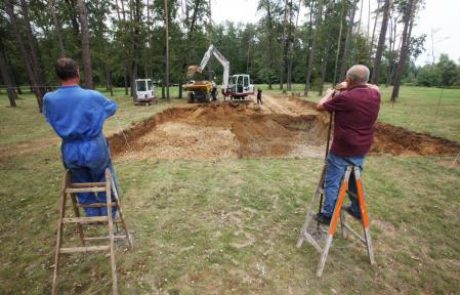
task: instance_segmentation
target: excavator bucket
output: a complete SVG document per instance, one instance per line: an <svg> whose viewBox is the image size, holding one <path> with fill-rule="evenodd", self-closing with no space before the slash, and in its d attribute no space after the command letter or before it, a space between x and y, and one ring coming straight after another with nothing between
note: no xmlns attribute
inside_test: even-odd
<svg viewBox="0 0 460 295"><path fill-rule="evenodd" d="M196 65L190 65L187 70L187 76L188 78L192 78L197 72L201 72L200 69L200 67Z"/></svg>

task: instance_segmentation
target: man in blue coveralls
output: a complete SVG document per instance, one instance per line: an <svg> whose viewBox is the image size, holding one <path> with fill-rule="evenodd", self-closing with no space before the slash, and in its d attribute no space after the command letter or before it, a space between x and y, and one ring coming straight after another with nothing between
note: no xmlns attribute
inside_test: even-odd
<svg viewBox="0 0 460 295"><path fill-rule="evenodd" d="M117 111L117 104L105 97L98 91L83 89L79 86L80 78L79 69L75 61L69 58L59 58L55 64L55 71L61 82L61 87L54 91L47 93L44 97L44 114L48 122L54 130L62 139L61 149L64 166L71 171L71 181L76 183L87 182L98 182L105 181L105 168L112 168L110 152L106 139L103 134L103 122ZM101 202L105 202L106 198L105 194L81 193L78 197L80 204L89 204ZM106 207L85 207L86 216L107 216ZM113 215L117 211L114 207Z"/></svg>

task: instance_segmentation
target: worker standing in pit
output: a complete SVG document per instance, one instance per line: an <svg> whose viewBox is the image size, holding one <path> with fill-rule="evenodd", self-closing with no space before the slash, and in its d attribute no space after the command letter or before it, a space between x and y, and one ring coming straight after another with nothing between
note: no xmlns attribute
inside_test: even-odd
<svg viewBox="0 0 460 295"><path fill-rule="evenodd" d="M257 91L257 104L263 104L262 99L262 92L261 88L258 88Z"/></svg>
<svg viewBox="0 0 460 295"><path fill-rule="evenodd" d="M378 87L374 85L367 84L369 77L369 69L363 65L354 65L347 72L345 81L340 84L344 90L334 95L335 90L329 90L323 98L318 102L317 107L319 111L335 112L334 121L334 133L332 145L327 158L325 180L324 184L325 198L321 212L316 217L317 221L323 224L329 225L338 196L339 187L346 170L347 166L353 165L362 169L364 163L364 159L370 148L373 141L374 131L374 125L378 116L380 105L380 93ZM357 200L349 194L351 202L351 206L343 208L350 214L357 219L361 219L360 209ZM352 173L349 183L349 191L356 194L356 187L354 177Z"/></svg>
<svg viewBox="0 0 460 295"><path fill-rule="evenodd" d="M211 81L212 87L211 92L212 100L215 101L217 100L217 88L216 84L214 80Z"/></svg>
<svg viewBox="0 0 460 295"><path fill-rule="evenodd" d="M61 152L65 168L70 170L72 182L78 183L85 182L100 182L105 181L105 169L109 168L113 171L109 147L106 139L103 134L103 125L106 119L113 115L117 109L117 104L103 96L99 91L83 89L79 86L80 78L79 69L75 61L69 58L59 58L55 64L55 71L61 83L61 87L52 92L48 92L44 97L44 116L53 129L62 139ZM79 193L78 197L80 204L90 204L107 201L104 193L97 194L91 193ZM85 207L86 216L107 216L106 207ZM113 208L112 214L116 214L116 208Z"/></svg>

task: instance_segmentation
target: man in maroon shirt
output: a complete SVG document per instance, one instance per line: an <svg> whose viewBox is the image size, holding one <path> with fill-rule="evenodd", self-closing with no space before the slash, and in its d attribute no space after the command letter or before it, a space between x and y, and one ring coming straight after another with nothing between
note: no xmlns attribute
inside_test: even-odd
<svg viewBox="0 0 460 295"><path fill-rule="evenodd" d="M318 214L316 218L320 223L329 224L334 210L338 195L339 187L347 166L353 165L362 169L364 163L364 159L370 148L373 141L374 129L374 125L378 116L380 105L380 93L378 87L374 85L367 84L369 77L369 69L363 65L354 65L347 72L345 81L340 84L344 90L337 93L333 90L329 90L323 98L318 102L317 107L319 111L335 112L334 121L334 133L332 145L327 158L325 181L324 185L325 197L321 213ZM351 206L345 208L345 210L357 219L361 218L358 201L350 194ZM356 193L356 188L353 173L349 185L349 191Z"/></svg>

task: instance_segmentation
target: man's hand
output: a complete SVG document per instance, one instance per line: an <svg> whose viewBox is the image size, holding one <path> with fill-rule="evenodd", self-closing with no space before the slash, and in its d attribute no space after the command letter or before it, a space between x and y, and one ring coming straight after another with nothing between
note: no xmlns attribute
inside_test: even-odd
<svg viewBox="0 0 460 295"><path fill-rule="evenodd" d="M378 86L376 85L367 83L366 85L367 87L377 90L380 94L380 90Z"/></svg>
<svg viewBox="0 0 460 295"><path fill-rule="evenodd" d="M335 85L334 89L340 91L346 90L348 87L348 82L346 81L344 81L340 83Z"/></svg>
<svg viewBox="0 0 460 295"><path fill-rule="evenodd" d="M333 89L328 89L324 97L320 99L320 100L317 105L316 108L318 111L325 111L325 109L323 105L328 101L331 100L335 92L335 90Z"/></svg>

